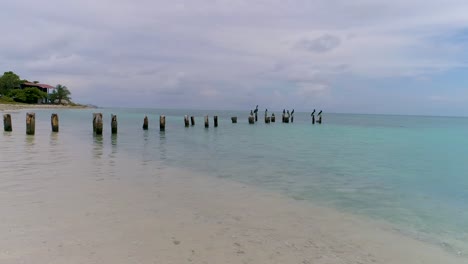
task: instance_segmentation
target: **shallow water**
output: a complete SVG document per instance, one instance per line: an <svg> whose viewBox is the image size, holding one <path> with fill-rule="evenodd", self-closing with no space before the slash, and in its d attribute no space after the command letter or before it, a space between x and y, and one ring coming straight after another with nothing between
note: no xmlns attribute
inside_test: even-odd
<svg viewBox="0 0 468 264"><path fill-rule="evenodd" d="M47 183L69 169L71 164L82 163L98 177L123 177L116 169L115 163L121 163L130 157L141 163L142 167L180 167L210 175L242 182L284 193L294 198L313 202L389 222L405 233L442 246L451 251L464 254L468 251L468 167L465 162L468 155L468 118L367 115L325 114L323 125L311 125L309 113L296 113L294 124L283 124L277 121L282 113L276 111L277 123L263 124L261 112L258 124L252 125L247 124L247 112L139 109L101 109L97 110L56 110L60 119L60 131L57 135L50 132L50 110L36 110L36 136L25 136L25 111L12 113L14 132L0 134L0 192L8 193L12 197L25 195L34 197L34 193L48 188ZM103 111L105 124L103 137L92 136L91 112ZM212 121L208 130L203 127L204 114L219 116L219 127L214 129ZM110 113L118 114L119 132L117 136L110 135ZM186 114L196 116L196 126L184 129L182 117ZM167 116L166 132L160 133L158 127L158 116L163 113ZM150 129L144 132L141 127L144 115L150 116ZM239 116L238 124L231 124L230 116ZM38 174L37 171L50 171L49 174ZM129 174L124 176L129 178L135 175ZM37 175L42 177L38 182Z"/></svg>

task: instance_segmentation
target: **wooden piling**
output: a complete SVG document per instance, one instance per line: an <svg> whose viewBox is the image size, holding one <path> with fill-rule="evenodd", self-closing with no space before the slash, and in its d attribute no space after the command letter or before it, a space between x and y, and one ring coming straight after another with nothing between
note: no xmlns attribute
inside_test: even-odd
<svg viewBox="0 0 468 264"><path fill-rule="evenodd" d="M250 115L248 119L249 123L250 124L254 124L255 122L255 117L252 115Z"/></svg>
<svg viewBox="0 0 468 264"><path fill-rule="evenodd" d="M312 115L312 124L315 124L315 115Z"/></svg>
<svg viewBox="0 0 468 264"><path fill-rule="evenodd" d="M166 118L165 115L160 115L160 131L165 131Z"/></svg>
<svg viewBox="0 0 468 264"><path fill-rule="evenodd" d="M271 118L272 119L270 119L273 124L275 121L275 117L274 113L272 113Z"/></svg>
<svg viewBox="0 0 468 264"><path fill-rule="evenodd" d="M26 134L29 135L34 135L35 133L35 113L26 113Z"/></svg>
<svg viewBox="0 0 468 264"><path fill-rule="evenodd" d="M9 114L4 114L3 118L4 122L4 131L7 132L11 132L12 130L12 126L11 115Z"/></svg>
<svg viewBox="0 0 468 264"><path fill-rule="evenodd" d="M118 126L117 121L117 117L118 116L111 114L111 133L113 134L117 134L117 130Z"/></svg>
<svg viewBox="0 0 468 264"><path fill-rule="evenodd" d="M51 122L52 132L59 132L59 122L58 115L55 113L54 112L51 116Z"/></svg>
<svg viewBox="0 0 468 264"><path fill-rule="evenodd" d="M205 128L208 128L209 126L209 116L208 115L204 117Z"/></svg>
<svg viewBox="0 0 468 264"><path fill-rule="evenodd" d="M237 117L231 117L232 124L233 123L237 123Z"/></svg>
<svg viewBox="0 0 468 264"><path fill-rule="evenodd" d="M271 121L271 117L266 117L265 119L265 123L269 124Z"/></svg>
<svg viewBox="0 0 468 264"><path fill-rule="evenodd" d="M319 115L318 118L317 122L318 124L322 124L322 115Z"/></svg>
<svg viewBox="0 0 468 264"><path fill-rule="evenodd" d="M292 114L290 119L291 121L292 124L294 121L294 116Z"/></svg>
<svg viewBox="0 0 468 264"><path fill-rule="evenodd" d="M194 126L195 124L195 120L194 116L191 116L191 126Z"/></svg>
<svg viewBox="0 0 468 264"><path fill-rule="evenodd" d="M148 118L149 117L145 116L143 124L143 130L148 130Z"/></svg>
<svg viewBox="0 0 468 264"><path fill-rule="evenodd" d="M102 113L93 113L93 132L97 135L102 135L103 128L103 124Z"/></svg>
<svg viewBox="0 0 468 264"><path fill-rule="evenodd" d="M189 119L188 115L185 115L184 118L184 123L185 127L189 127Z"/></svg>
<svg viewBox="0 0 468 264"><path fill-rule="evenodd" d="M214 127L218 127L218 116L214 116L213 118L214 122Z"/></svg>

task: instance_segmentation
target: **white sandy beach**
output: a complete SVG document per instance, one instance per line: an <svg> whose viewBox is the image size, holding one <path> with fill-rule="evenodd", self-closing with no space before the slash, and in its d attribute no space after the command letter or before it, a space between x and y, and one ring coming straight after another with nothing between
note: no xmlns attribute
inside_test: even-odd
<svg viewBox="0 0 468 264"><path fill-rule="evenodd" d="M305 264L314 263L435 263L466 263L466 260L451 254L438 247L404 236L386 226L330 209L318 207L231 181L197 175L178 169L158 168L134 173L130 166L121 166L110 175L97 177L94 172L83 167L79 172L45 172L40 176L29 177L32 182L26 189L11 193L0 190L0 207L2 211L0 218L0 263L10 264L17 263L53 264L64 263L295 263ZM122 175L131 175L132 181Z"/></svg>
<svg viewBox="0 0 468 264"><path fill-rule="evenodd" d="M86 106L76 105L78 106L65 105L61 105L41 104L1 104L0 102L0 111L13 111L25 109L80 109L87 108Z"/></svg>

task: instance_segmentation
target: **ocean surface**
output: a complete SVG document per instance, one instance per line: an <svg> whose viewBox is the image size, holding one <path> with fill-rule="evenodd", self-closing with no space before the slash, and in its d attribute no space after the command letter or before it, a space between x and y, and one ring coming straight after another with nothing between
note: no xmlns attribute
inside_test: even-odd
<svg viewBox="0 0 468 264"><path fill-rule="evenodd" d="M295 113L294 123L281 124L281 111L276 111L276 123L267 124L263 123L263 111L259 116L259 122L250 126L247 120L249 112L222 111L136 109L88 109L83 110L36 110L36 136L25 136L25 110L12 112L13 132L0 133L0 192L21 195L34 192L34 171L61 171L66 173L67 165L85 158L98 160L91 169L105 175L115 175L119 173L112 165L129 158L134 159L143 166L168 167L178 167L212 176L240 182L283 193L295 199L304 200L388 223L404 234L438 245L456 254L468 255L468 118L449 117L371 115L337 114L324 113L322 125L312 125L310 113ZM104 135L95 137L92 132L92 112L102 112L104 117ZM60 121L60 132L54 135L50 128L50 114L58 112ZM110 135L110 113L118 115L118 135ZM184 128L183 115L196 116L195 127ZM159 114L166 115L166 132L159 132ZM149 116L149 130L143 132L142 123L145 115ZM210 115L210 127L205 130L202 118L206 115ZM213 128L213 115L219 115L219 127ZM231 124L230 116L238 116L238 124ZM131 178L136 176L129 174L119 176ZM52 176L41 181L54 180Z"/></svg>

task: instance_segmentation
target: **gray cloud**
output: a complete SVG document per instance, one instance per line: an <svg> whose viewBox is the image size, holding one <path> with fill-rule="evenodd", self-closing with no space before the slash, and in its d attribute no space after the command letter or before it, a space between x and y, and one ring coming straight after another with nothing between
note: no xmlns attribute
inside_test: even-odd
<svg viewBox="0 0 468 264"><path fill-rule="evenodd" d="M341 42L340 38L329 34L326 34L322 36L314 39L313 40L305 39L300 40L295 46L298 48L307 50L307 51L319 53L327 52L332 50L339 46Z"/></svg>

